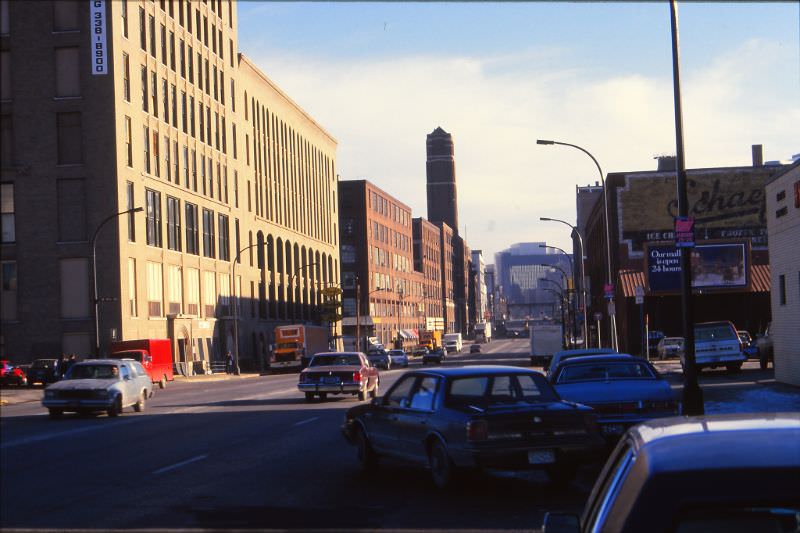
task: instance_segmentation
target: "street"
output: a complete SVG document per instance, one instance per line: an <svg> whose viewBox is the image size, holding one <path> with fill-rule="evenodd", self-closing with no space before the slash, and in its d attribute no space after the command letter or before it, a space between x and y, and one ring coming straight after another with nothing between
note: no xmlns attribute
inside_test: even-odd
<svg viewBox="0 0 800 533"><path fill-rule="evenodd" d="M358 403L353 397L336 397L326 402L306 403L296 388L297 373L188 382L179 380L156 393L142 414L127 409L121 417L67 415L62 421L52 421L37 401L13 403L14 395L41 395L41 390L3 390L3 398L10 402L2 407L0 452L2 456L2 499L0 528L16 528L136 528L415 529L498 529L537 530L547 510L580 511L594 480L597 468L584 468L571 487L556 490L541 473L474 475L454 491L435 490L426 471L383 461L378 478L359 475L353 448L346 444L339 431L345 410ZM733 375L715 371L701 374L707 402L725 402L733 392L770 380L771 371L759 371L749 362L743 372ZM445 364L485 363L527 365L527 341L498 339L482 346L483 354L449 356ZM404 370L381 371L381 389L384 393ZM680 386L673 362L662 365L674 387ZM785 405L786 410L800 408L797 401Z"/></svg>

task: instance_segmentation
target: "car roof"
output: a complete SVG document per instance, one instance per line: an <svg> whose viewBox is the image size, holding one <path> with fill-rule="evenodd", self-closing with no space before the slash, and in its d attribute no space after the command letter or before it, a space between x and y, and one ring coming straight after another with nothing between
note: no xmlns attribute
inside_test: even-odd
<svg viewBox="0 0 800 533"><path fill-rule="evenodd" d="M494 375L502 375L511 373L518 374L537 374L541 375L541 373L533 370L519 367L502 365L471 365L462 367L451 367L421 370L415 371L413 373L435 374L444 377L454 377Z"/></svg>
<svg viewBox="0 0 800 533"><path fill-rule="evenodd" d="M316 356L325 355L336 356L357 355L365 355L363 354L364 353L352 351L354 352L319 352L313 355L316 357Z"/></svg>
<svg viewBox="0 0 800 533"><path fill-rule="evenodd" d="M81 361L76 362L75 365L96 364L110 364L117 365L125 361L132 361L132 359L118 359L103 358L99 359L88 359Z"/></svg>
<svg viewBox="0 0 800 533"><path fill-rule="evenodd" d="M579 349L573 349L563 350L555 353L554 356L558 357L573 356L585 355L606 354L611 354L618 353L612 348L583 348Z"/></svg>
<svg viewBox="0 0 800 533"><path fill-rule="evenodd" d="M609 362L630 361L631 359L635 359L639 361L646 362L645 360L628 354L599 354L595 355L590 355L568 358L559 363L559 366L563 366L588 362L600 363Z"/></svg>
<svg viewBox="0 0 800 533"><path fill-rule="evenodd" d="M707 326L712 326L729 325L733 326L732 322L728 321L711 321L709 322L696 323L695 322L694 327Z"/></svg>
<svg viewBox="0 0 800 533"><path fill-rule="evenodd" d="M685 471L737 467L747 465L771 466L792 464L795 468L800 467L800 456L797 445L800 440L800 412L788 413L741 413L687 417L675 417L652 419L639 424L631 429L628 434L638 453L646 453L653 470L668 471ZM743 447L742 442L752 443Z"/></svg>

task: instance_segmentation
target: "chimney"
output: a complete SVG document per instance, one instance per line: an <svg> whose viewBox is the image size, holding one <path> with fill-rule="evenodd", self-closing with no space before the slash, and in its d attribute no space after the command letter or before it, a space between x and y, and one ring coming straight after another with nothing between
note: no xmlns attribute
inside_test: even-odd
<svg viewBox="0 0 800 533"><path fill-rule="evenodd" d="M757 145L752 145L752 163L753 167L758 167L763 166L763 145L759 144Z"/></svg>
<svg viewBox="0 0 800 533"><path fill-rule="evenodd" d="M661 172L676 171L676 156L668 155L657 156L656 158L658 162L657 171Z"/></svg>

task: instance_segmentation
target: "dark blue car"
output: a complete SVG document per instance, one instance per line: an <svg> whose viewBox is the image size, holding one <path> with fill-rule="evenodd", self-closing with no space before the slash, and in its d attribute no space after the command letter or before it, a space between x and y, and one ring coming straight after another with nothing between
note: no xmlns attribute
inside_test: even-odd
<svg viewBox="0 0 800 533"><path fill-rule="evenodd" d="M347 411L343 428L344 437L357 448L357 456L363 470L374 470L380 457L390 457L429 467L434 483L441 488L451 483L455 470L462 468L507 470L545 469L556 484L568 482L581 462L595 457L605 444L598 431L596 417L590 408L562 400L540 373L516 367L496 366L472 366L412 371L403 375L384 396Z"/></svg>

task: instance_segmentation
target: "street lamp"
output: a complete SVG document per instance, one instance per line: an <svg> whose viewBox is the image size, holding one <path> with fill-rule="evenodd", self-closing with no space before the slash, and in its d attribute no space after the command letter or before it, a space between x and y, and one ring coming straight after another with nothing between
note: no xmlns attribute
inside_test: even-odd
<svg viewBox="0 0 800 533"><path fill-rule="evenodd" d="M143 207L135 207L130 209L110 215L101 222L96 229L91 239L92 255L93 289L94 319L95 325L95 357L99 357L100 348L99 331L99 305L97 277L96 256L96 241L100 230L105 224L118 217L125 214L143 212Z"/></svg>
<svg viewBox="0 0 800 533"><path fill-rule="evenodd" d="M239 361L238 328L238 317L239 297L237 297L235 290L235 271L237 263L239 263L241 254L246 251L260 245L267 246L268 242L252 244L243 248L237 252L234 260L231 266L231 279L230 279L232 299L236 302L233 306L234 338L234 375L240 375ZM263 373L263 358L259 356L259 368Z"/></svg>
<svg viewBox="0 0 800 533"><path fill-rule="evenodd" d="M569 300L569 294L570 290L569 287L568 278L573 276L567 276L567 272L557 265L538 264L537 266L556 269L561 272L568 295L567 297ZM573 305L572 324L572 334L573 338L577 338L577 310ZM574 292L574 278L573 281L573 287L572 291ZM577 295L574 302L577 304ZM584 341L588 343L588 340Z"/></svg>
<svg viewBox="0 0 800 533"><path fill-rule="evenodd" d="M590 157L595 164L598 170L603 190L604 214L604 221L607 259L606 270L606 284L611 285L611 245L609 227L608 202L607 188L605 184L604 176L601 168L595 157L585 149L577 145L551 140L547 140L537 139L537 145L558 145L571 147L581 151ZM616 349L617 342L616 327L615 321L612 316L612 343Z"/></svg>
<svg viewBox="0 0 800 533"><path fill-rule="evenodd" d="M360 324L360 310L361 306L360 293L360 283L358 278L356 275L355 279L356 287L356 351L361 351ZM377 292L385 291L389 290L385 288L381 287L368 292L366 296L368 300L370 295Z"/></svg>
<svg viewBox="0 0 800 533"><path fill-rule="evenodd" d="M559 222L571 227L577 236L578 236L581 259L581 271L582 275L585 275L584 259L584 248L582 238L576 227L562 220L545 217L540 217L540 220L545 221L554 221ZM588 347L588 309L585 282L582 278L581 285L583 299L584 331L584 347ZM563 250L557 247L541 244L538 246L545 248L551 248L559 250L566 255L570 255Z"/></svg>

